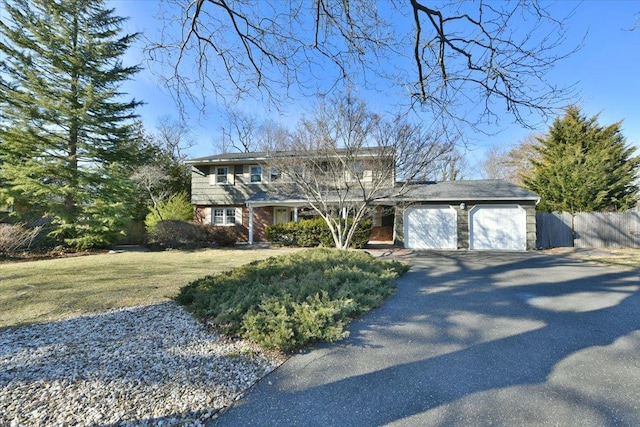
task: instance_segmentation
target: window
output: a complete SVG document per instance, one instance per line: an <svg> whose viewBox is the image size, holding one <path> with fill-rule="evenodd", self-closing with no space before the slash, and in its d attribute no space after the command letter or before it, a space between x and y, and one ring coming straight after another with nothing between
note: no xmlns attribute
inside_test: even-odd
<svg viewBox="0 0 640 427"><path fill-rule="evenodd" d="M216 183L219 184L227 184L228 182L228 168L226 167L218 167L216 170Z"/></svg>
<svg viewBox="0 0 640 427"><path fill-rule="evenodd" d="M292 169L292 176L297 179L300 179L305 177L305 166L303 165L294 165Z"/></svg>
<svg viewBox="0 0 640 427"><path fill-rule="evenodd" d="M234 208L232 209L225 209L225 223L228 224L235 224L236 222L236 216L235 218L236 209Z"/></svg>
<svg viewBox="0 0 640 427"><path fill-rule="evenodd" d="M214 225L223 225L224 223L224 209L214 209L213 222Z"/></svg>
<svg viewBox="0 0 640 427"><path fill-rule="evenodd" d="M270 170L270 182L277 182L281 180L281 173L277 168L273 167L271 167Z"/></svg>
<svg viewBox="0 0 640 427"><path fill-rule="evenodd" d="M362 164L360 163L355 163L353 166L353 175L359 179L362 179L364 174L364 168Z"/></svg>
<svg viewBox="0 0 640 427"><path fill-rule="evenodd" d="M361 163L353 163L351 167L345 170L345 181L348 182L361 181L363 177L364 168Z"/></svg>
<svg viewBox="0 0 640 427"><path fill-rule="evenodd" d="M250 169L250 182L253 183L258 183L262 181L262 167L260 166L251 166Z"/></svg>
<svg viewBox="0 0 640 427"><path fill-rule="evenodd" d="M213 225L234 225L236 222L236 208L217 208L213 210Z"/></svg>

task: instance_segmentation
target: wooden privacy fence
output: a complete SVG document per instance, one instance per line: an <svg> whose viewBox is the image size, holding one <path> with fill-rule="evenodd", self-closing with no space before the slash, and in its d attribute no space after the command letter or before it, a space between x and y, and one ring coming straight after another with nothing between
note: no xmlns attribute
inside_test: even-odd
<svg viewBox="0 0 640 427"><path fill-rule="evenodd" d="M566 212L562 213L536 213L537 247L541 249L555 247L608 248L640 248L640 212L578 213L574 215Z"/></svg>

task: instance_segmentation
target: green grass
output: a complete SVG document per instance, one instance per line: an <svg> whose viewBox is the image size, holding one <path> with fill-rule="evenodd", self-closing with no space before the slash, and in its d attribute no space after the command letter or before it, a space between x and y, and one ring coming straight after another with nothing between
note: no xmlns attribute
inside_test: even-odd
<svg viewBox="0 0 640 427"><path fill-rule="evenodd" d="M169 300L177 294L180 288L201 277L228 270L246 263L276 255L296 251L292 249L210 249L196 251L130 252L33 261L0 263L0 328L4 327L56 320L76 315L103 311L109 309L156 303Z"/></svg>
<svg viewBox="0 0 640 427"><path fill-rule="evenodd" d="M393 280L408 270L407 266L398 262L377 259L363 252L343 251L332 249L313 249L297 253L255 262L225 273L204 277L184 287L176 299L177 303L184 305L196 316L225 334L247 338L266 348L289 351L298 349L318 341L334 341L345 336L345 328L351 319L379 305L395 291Z"/></svg>

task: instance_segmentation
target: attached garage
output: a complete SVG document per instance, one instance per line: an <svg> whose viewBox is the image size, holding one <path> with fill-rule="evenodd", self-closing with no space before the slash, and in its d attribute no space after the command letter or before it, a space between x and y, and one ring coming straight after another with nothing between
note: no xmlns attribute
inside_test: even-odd
<svg viewBox="0 0 640 427"><path fill-rule="evenodd" d="M449 206L414 206L406 209L404 213L405 237L405 247L415 249L457 249L458 244L457 227L457 211Z"/></svg>
<svg viewBox="0 0 640 427"><path fill-rule="evenodd" d="M539 196L515 185L501 180L474 180L472 181L451 181L436 183L423 183L410 186L406 193L394 199L396 210L394 230L394 243L415 249L521 250L535 250L536 238L535 205L539 202Z"/></svg>
<svg viewBox="0 0 640 427"><path fill-rule="evenodd" d="M476 205L469 212L469 237L470 249L475 250L527 250L527 217L525 209L518 205Z"/></svg>

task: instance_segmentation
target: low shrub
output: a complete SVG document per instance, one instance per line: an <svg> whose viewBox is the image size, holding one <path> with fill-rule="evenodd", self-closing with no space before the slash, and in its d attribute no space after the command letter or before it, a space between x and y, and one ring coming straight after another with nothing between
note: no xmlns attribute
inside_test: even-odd
<svg viewBox="0 0 640 427"><path fill-rule="evenodd" d="M0 223L0 254L11 255L20 250L28 250L41 232L43 226L29 227L22 223L11 224L5 223Z"/></svg>
<svg viewBox="0 0 640 427"><path fill-rule="evenodd" d="M272 297L260 304L257 310L252 310L244 316L242 328L246 337L254 342L258 342L266 348L272 348L284 350L293 350L311 342L322 341L333 342L349 335L344 329L347 323L345 314L353 310L353 301L344 299L329 299L327 292L323 292L308 296L303 302L295 302L290 295L286 295L282 298Z"/></svg>
<svg viewBox="0 0 640 427"><path fill-rule="evenodd" d="M201 246L210 244L211 237L207 228L200 224L177 220L164 220L157 223L154 231L150 236L152 242L162 247L175 248L181 248L191 246Z"/></svg>
<svg viewBox="0 0 640 427"><path fill-rule="evenodd" d="M236 241L236 231L234 227L215 227L211 225L175 220L165 220L157 223L154 231L150 236L152 244L165 248L183 248L206 247L213 245L221 247L231 247L235 245Z"/></svg>
<svg viewBox="0 0 640 427"><path fill-rule="evenodd" d="M302 220L297 223L292 222L279 224L270 225L266 227L265 237L267 241L287 246L308 247L315 247L319 246L328 247L334 247L335 245L331 232L325 220L321 218ZM371 228L371 220L365 219L358 223L354 236L351 243L351 248L361 249L365 247L369 239Z"/></svg>
<svg viewBox="0 0 640 427"><path fill-rule="evenodd" d="M361 249L365 248L369 240L371 232L372 224L371 220L367 219L364 219L359 222L354 234L351 246L352 248Z"/></svg>
<svg viewBox="0 0 640 427"><path fill-rule="evenodd" d="M293 246L297 244L296 240L298 227L296 224L300 223L286 222L288 223L283 223L270 225L265 228L265 239L269 242L280 244L286 246Z"/></svg>
<svg viewBox="0 0 640 427"><path fill-rule="evenodd" d="M207 225L206 227L209 229L210 242L220 247L234 247L237 240L237 237L235 227L227 227Z"/></svg>
<svg viewBox="0 0 640 427"><path fill-rule="evenodd" d="M251 263L235 270L197 280L182 288L176 300L196 316L225 334L247 338L267 348L288 351L298 349L318 341L334 341L346 336L345 328L352 318L380 305L394 290L393 279L407 271L408 267L398 262L379 260L365 253L327 249L311 250Z"/></svg>

